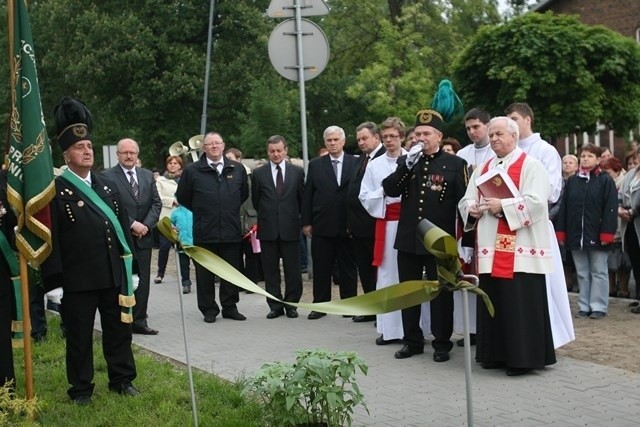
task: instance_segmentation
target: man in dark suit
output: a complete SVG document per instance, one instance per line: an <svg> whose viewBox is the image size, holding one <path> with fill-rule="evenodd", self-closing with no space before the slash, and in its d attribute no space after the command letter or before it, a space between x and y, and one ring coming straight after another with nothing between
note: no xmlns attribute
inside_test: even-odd
<svg viewBox="0 0 640 427"><path fill-rule="evenodd" d="M303 169L285 161L287 154L286 140L281 136L275 135L267 140L267 152L270 162L253 170L251 190L252 202L258 214L258 237L260 241L262 262L265 280L265 290L282 301L279 261L282 257L284 271L285 287L284 301L298 303L302 294L302 280L300 262L300 215L304 186L304 173ZM297 308L267 299L271 311L266 315L269 320L285 314L289 318L298 318Z"/></svg>
<svg viewBox="0 0 640 427"><path fill-rule="evenodd" d="M468 180L467 162L459 157L443 152L441 148L443 117L436 110L422 110L417 113L415 132L417 142L407 155L399 157L396 171L383 180L384 193L392 198L402 196L400 218L394 247L398 250L398 269L400 282L422 279L424 270L428 280L437 280L437 264L434 256L427 252L417 235L416 227L424 217L451 235L456 235L457 204L465 193ZM442 362L449 360L449 353L452 347L451 337L453 330L453 292L443 291L430 303L431 317L431 331L435 338L432 342L434 362ZM404 337L404 347L395 353L395 357L401 359L424 353L424 333L420 326L421 307L418 305L402 310ZM473 236L469 233L462 246L474 246L469 240Z"/></svg>
<svg viewBox="0 0 640 427"><path fill-rule="evenodd" d="M80 101L65 97L55 109L57 140L69 169L55 179L55 196L50 205L52 230L52 253L40 266L45 290L62 287L64 291L62 317L66 330L66 360L67 378L72 387L67 391L70 398L79 405L90 404L94 387L93 334L96 309L100 312L102 331L102 343L109 381L109 389L124 395L134 396L140 394L131 383L136 377L136 369L131 346L131 307L134 303L131 281L131 250L133 243L127 229L129 223L116 185L104 177L91 172L94 158L90 133L92 120L89 112Z"/></svg>
<svg viewBox="0 0 640 427"><path fill-rule="evenodd" d="M372 160L383 154L387 150L381 143L380 131L374 122L365 122L356 127L356 137L358 146L362 153L358 159L354 173L350 181L347 197L347 225L351 240L353 254L364 293L368 293L376 289L377 269L373 264L374 234L376 220L369 215L358 198L363 177L368 164ZM367 322L377 320L375 315L365 316L361 315L353 317L353 322Z"/></svg>
<svg viewBox="0 0 640 427"><path fill-rule="evenodd" d="M159 332L149 327L147 323L147 311L150 288L150 274L152 250L154 244L152 231L158 221L162 207L162 203L151 171L137 167L139 148L137 142L132 139L127 138L119 141L117 145L117 155L119 164L103 172L104 176L114 182L120 194L129 219L128 229L133 237L135 247L134 253L139 281L138 287L135 293L136 301L133 311L133 333L149 335L155 335Z"/></svg>
<svg viewBox="0 0 640 427"><path fill-rule="evenodd" d="M342 299L357 295L357 273L347 231L346 216L346 195L357 161L355 157L344 152L345 138L344 130L337 126L331 126L324 130L323 138L329 154L312 160L309 164L304 193L302 215L303 232L307 237L313 235L311 250L313 265L313 303L331 301L331 275L335 261L337 261L340 278L340 295ZM327 314L313 310L308 316L309 319L319 319Z"/></svg>
<svg viewBox="0 0 640 427"><path fill-rule="evenodd" d="M240 251L242 238L240 216L241 205L249 196L247 174L242 164L224 157L225 145L221 135L216 132L209 132L204 136L203 147L204 153L199 160L188 165L183 172L176 193L176 198L180 204L193 212L193 235L194 245L204 248L218 255L236 269L240 268ZM223 279L220 282L219 294L221 310L215 299L215 275L204 267L196 263L197 293L198 307L207 323L214 323L218 314L222 311L222 318L243 321L247 318L238 311L237 306L239 299L239 288Z"/></svg>

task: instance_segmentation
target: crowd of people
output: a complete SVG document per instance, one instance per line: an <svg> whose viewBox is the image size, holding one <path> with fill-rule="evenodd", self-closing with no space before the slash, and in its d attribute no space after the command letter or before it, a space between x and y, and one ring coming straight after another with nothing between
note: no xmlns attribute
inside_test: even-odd
<svg viewBox="0 0 640 427"><path fill-rule="evenodd" d="M92 331L96 311L100 311L110 390L133 397L141 392L132 385L137 374L131 346L132 334L158 335L147 314L150 287L153 231L160 218L169 217L183 245L195 245L212 251L255 282L264 281L266 291L281 301L266 299L266 319L300 317L295 305L302 295L308 243L313 264L313 303L329 302L336 282L340 299L357 296L359 282L364 294L404 281L438 279L437 259L426 250L415 229L424 219L456 237L464 271L479 275L479 284L495 305L495 316L490 316L481 299L469 298L471 342L457 341L458 346L476 345L476 360L484 369L504 369L509 376L519 376L555 363L555 349L574 339L567 290L580 289L576 318L604 319L610 296L630 297L629 278L640 276L640 174L638 149L623 162L593 144L584 144L577 156L570 154L561 159L556 149L533 131L534 113L526 103L509 104L503 116L493 117L478 107L470 110L462 118L470 142L465 147L442 132L452 113L437 104L417 112L412 128L397 117L387 117L380 126L367 120L354 129L360 156L345 153L346 132L338 126L328 126L323 133L324 151L309 162L307 172L289 161L287 140L279 135L270 136L264 147L268 161L252 170L243 165L239 149L228 149L219 131L204 134L200 159L186 165L182 156L167 156L164 173L155 175L138 165L139 145L128 137L117 144L118 165L99 173L93 172L92 115L80 100L65 97L56 109L57 142L64 154L66 169L56 180L56 196L51 204L53 252L40 269L45 290L63 289L61 316L65 326L68 396L78 404L91 404L93 385ZM433 361L446 363L454 346L453 332L462 332L462 298L444 290L431 302L376 316L349 316L353 322L376 322L376 345L402 344L393 355L400 360L424 353L425 337L432 335ZM208 324L221 318L243 322L239 288L195 262L195 281L190 277L190 260L178 247L182 293L189 294L195 284L197 307ZM0 379L14 379L6 305L0 332ZM162 284L173 245L160 235L155 283ZM0 209L0 229L9 242L13 241L10 210ZM309 320L319 320L327 314L318 309L307 314ZM10 301L8 287L2 286L0 302ZM0 272L8 283L9 267L3 261ZM0 208L6 205L5 192L0 194ZM637 301L630 311L640 314Z"/></svg>

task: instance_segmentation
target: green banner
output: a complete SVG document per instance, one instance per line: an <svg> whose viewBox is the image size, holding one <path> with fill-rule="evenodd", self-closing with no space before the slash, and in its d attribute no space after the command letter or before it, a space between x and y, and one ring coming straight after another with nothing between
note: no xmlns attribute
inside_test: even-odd
<svg viewBox="0 0 640 427"><path fill-rule="evenodd" d="M477 286L463 280L459 280L460 264L458 258L455 239L437 227L431 227L428 233L422 234L424 243L428 250L433 248L439 261L438 272L439 280L433 281L425 280L407 281L374 291L366 294L331 302L315 303L285 303L290 305L324 313L350 315L370 315L386 313L414 306L434 299L446 287L446 291L466 290L482 297L489 314L494 315L494 308L487 295ZM215 254L197 246L183 246L184 252L196 262L215 274L235 285L274 300L281 301L265 291L246 277L232 266ZM174 230L168 217L164 217L158 224L159 231L170 241L174 243L179 243L176 231ZM443 259L446 264L440 264Z"/></svg>
<svg viewBox="0 0 640 427"><path fill-rule="evenodd" d="M53 171L50 142L47 135L41 103L31 29L25 0L10 0L14 2L12 69L11 111L10 126L10 148L7 156L8 166L8 200L16 212L18 219L18 227L16 233L16 244L18 249L27 260L37 266L47 257L51 250L51 223L49 209L49 203L54 195Z"/></svg>

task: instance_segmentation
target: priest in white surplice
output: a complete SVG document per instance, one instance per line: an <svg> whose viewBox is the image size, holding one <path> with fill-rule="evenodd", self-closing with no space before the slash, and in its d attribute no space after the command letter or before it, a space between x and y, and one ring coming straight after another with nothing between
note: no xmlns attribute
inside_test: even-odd
<svg viewBox="0 0 640 427"><path fill-rule="evenodd" d="M459 204L465 231L477 229L477 256L481 287L491 299L495 308L495 318L490 316L484 306L478 307L476 360L486 369L506 368L507 375L513 376L526 374L533 369L541 369L556 362L555 353L548 308L545 275L553 270L547 208L550 188L545 168L540 162L517 147L519 132L517 123L506 117L495 117L489 123L490 144L497 156L477 167L472 176L465 195ZM476 182L483 174L490 173L493 168L503 168L517 190L511 198L485 198L480 195Z"/></svg>
<svg viewBox="0 0 640 427"><path fill-rule="evenodd" d="M401 197L391 197L385 196L382 186L382 180L396 170L398 157L407 153L401 146L404 137L405 127L403 122L397 117L389 117L381 124L381 133L386 152L369 163L362 181L359 196L362 205L372 217L377 218L375 237L374 256L374 265L378 266L376 289L384 288L399 282L397 263L397 251L394 247L400 210L400 203ZM376 339L376 345L385 345L400 341L403 337L402 312L398 311L377 315L376 322L377 332L382 335ZM423 303L421 314L421 326L424 331L430 331L430 320L429 303Z"/></svg>

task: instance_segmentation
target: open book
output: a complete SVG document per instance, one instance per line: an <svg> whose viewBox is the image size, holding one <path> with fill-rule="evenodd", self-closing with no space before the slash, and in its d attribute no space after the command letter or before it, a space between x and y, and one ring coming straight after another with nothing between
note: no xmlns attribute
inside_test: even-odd
<svg viewBox="0 0 640 427"><path fill-rule="evenodd" d="M478 190L484 198L494 198L503 199L520 197L520 194L512 180L504 169L500 168L493 168L476 178L475 182Z"/></svg>

